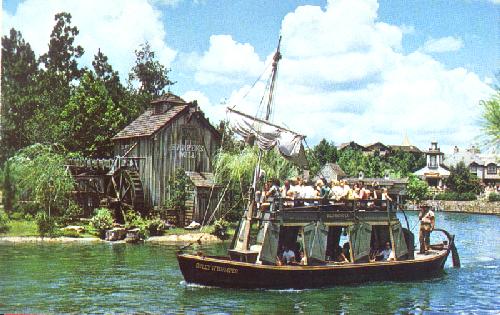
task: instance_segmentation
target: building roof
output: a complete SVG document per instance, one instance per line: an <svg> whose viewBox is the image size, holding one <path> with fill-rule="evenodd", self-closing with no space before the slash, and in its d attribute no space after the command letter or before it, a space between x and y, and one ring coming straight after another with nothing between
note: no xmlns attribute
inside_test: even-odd
<svg viewBox="0 0 500 315"><path fill-rule="evenodd" d="M404 145L387 145L393 150L398 150L411 153L422 153L422 151L417 147L413 145L408 145L410 146Z"/></svg>
<svg viewBox="0 0 500 315"><path fill-rule="evenodd" d="M157 131L164 126L175 119L181 112L183 112L189 108L188 104L184 105L174 106L167 111L162 114L154 114L154 108L149 108L145 111L135 120L115 135L112 140L140 137L144 137L153 135Z"/></svg>
<svg viewBox="0 0 500 315"><path fill-rule="evenodd" d="M338 146L338 150L342 150L348 147L350 147L354 149L359 149L363 151L366 151L366 148L363 146L353 141L345 143L343 143Z"/></svg>
<svg viewBox="0 0 500 315"><path fill-rule="evenodd" d="M182 98L169 92L151 101L151 104L164 103L164 102L171 103L179 104L183 105L188 104Z"/></svg>
<svg viewBox="0 0 500 315"><path fill-rule="evenodd" d="M478 156L480 155L467 151L463 152L456 152L452 154L446 155L444 160L444 164L449 167L453 166L453 167L457 165L458 163L462 162L467 166L468 166L473 163L475 163L478 165L485 165L484 161Z"/></svg>
<svg viewBox="0 0 500 315"><path fill-rule="evenodd" d="M337 174L338 177L344 177L347 175L346 174L341 168L338 164L332 163L326 163L321 169L318 174L313 180L315 180L315 181L321 177L321 176L330 181L332 180L333 174Z"/></svg>
<svg viewBox="0 0 500 315"><path fill-rule="evenodd" d="M390 150L390 147L380 142L374 142L376 143L372 143L364 145L365 148L369 150L373 150L378 148L382 148L386 150Z"/></svg>
<svg viewBox="0 0 500 315"><path fill-rule="evenodd" d="M212 186L217 187L219 187L219 185L214 185L215 179L214 174L210 172L201 172L185 171L185 173L190 179L196 187L198 187L211 188Z"/></svg>

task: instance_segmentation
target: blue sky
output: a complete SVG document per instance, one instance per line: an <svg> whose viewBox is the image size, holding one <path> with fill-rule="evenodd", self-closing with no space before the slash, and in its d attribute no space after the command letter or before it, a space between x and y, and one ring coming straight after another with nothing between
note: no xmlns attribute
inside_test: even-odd
<svg viewBox="0 0 500 315"><path fill-rule="evenodd" d="M202 108L214 122L225 118L223 101L250 113L256 113L263 86L261 81L252 90L248 89L266 67L275 48L279 34L284 34L274 121L306 134L311 146L324 137L337 143L353 140L362 144L379 141L389 144L400 144L405 133L419 147L426 148L433 138L449 151L454 145L465 147L478 142L480 109L477 103L492 94L491 84L500 68L500 6L497 0L411 1L407 0L259 1L162 0L120 0L96 1L29 0L21 1L3 0L2 34L12 26L20 30L39 55L46 51L55 12L67 11L73 14L73 24L81 29L77 41L87 50L81 63L88 64L99 47L108 55L113 66L125 77L134 59L133 52L141 42L149 41L161 61L172 69L171 76L177 83L171 90L188 100L197 99Z"/></svg>

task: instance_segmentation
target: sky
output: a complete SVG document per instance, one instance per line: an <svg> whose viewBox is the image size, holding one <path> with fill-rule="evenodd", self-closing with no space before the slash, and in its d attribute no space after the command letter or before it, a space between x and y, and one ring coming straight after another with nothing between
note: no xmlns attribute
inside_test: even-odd
<svg viewBox="0 0 500 315"><path fill-rule="evenodd" d="M255 115L263 115L261 101L271 62L280 34L282 59L280 63L271 120L307 136L307 144L312 147L324 138L337 144L350 141L366 144L379 141L385 144L401 144L406 134L413 145L426 150L432 141L437 141L444 152L451 152L455 144L463 149L479 143L481 108L478 101L491 97L500 67L500 0L342 0L318 1L282 0L278 1L210 0L27 0L21 1L3 0L1 25L3 36L13 27L20 31L38 56L47 51L55 14L63 11L70 12L80 32L75 41L86 50L80 64L89 66L98 49L109 57L109 61L125 82L135 59L134 50L148 40L160 62L171 69L170 78L177 82L170 90L188 101L197 100L201 108L214 124L226 118L225 110L227 106Z"/></svg>

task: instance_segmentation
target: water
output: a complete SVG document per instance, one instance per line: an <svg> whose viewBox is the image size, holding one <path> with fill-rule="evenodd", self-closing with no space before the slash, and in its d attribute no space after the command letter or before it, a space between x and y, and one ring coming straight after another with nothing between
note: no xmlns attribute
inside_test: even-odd
<svg viewBox="0 0 500 315"><path fill-rule="evenodd" d="M182 313L192 314L271 313L343 313L360 314L368 312L377 313L500 313L500 272L500 217L495 216L437 213L437 225L457 235L456 240L462 263L462 269L453 269L449 258L442 278L417 282L388 282L305 290L234 290L185 285L175 259L176 246L115 244L0 244L0 313L12 312L21 313ZM220 253L225 251L224 245L212 245L204 248L205 252ZM416 213L409 213L410 228L417 222Z"/></svg>

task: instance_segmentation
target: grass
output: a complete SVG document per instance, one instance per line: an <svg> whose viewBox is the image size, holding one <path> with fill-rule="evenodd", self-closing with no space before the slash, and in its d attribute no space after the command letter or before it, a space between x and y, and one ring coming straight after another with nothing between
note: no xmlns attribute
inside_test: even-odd
<svg viewBox="0 0 500 315"><path fill-rule="evenodd" d="M9 230L5 233L0 234L0 235L5 236L15 236L13 237L22 236L39 236L39 235L36 223L34 221L18 220L10 220L8 226L9 226Z"/></svg>

